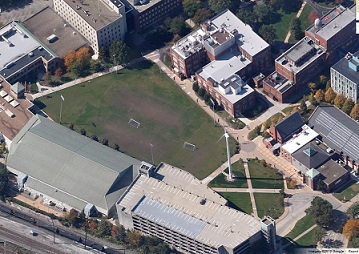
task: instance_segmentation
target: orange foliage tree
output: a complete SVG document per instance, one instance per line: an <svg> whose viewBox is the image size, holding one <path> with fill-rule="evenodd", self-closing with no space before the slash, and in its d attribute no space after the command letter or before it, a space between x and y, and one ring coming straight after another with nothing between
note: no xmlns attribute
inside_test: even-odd
<svg viewBox="0 0 359 254"><path fill-rule="evenodd" d="M75 51L70 51L64 58L64 64L65 66L68 71L70 70L72 65L76 62L76 55Z"/></svg>
<svg viewBox="0 0 359 254"><path fill-rule="evenodd" d="M349 219L344 226L343 231L344 236L349 239L353 236L359 236L359 220L353 219Z"/></svg>

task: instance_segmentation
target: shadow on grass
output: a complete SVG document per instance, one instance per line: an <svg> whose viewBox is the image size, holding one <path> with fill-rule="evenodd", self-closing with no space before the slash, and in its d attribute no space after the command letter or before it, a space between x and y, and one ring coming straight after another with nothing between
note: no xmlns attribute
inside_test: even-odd
<svg viewBox="0 0 359 254"><path fill-rule="evenodd" d="M138 70L149 69L154 65L151 62L146 60L147 61L142 61L137 63L126 66L127 69L130 70Z"/></svg>
<svg viewBox="0 0 359 254"><path fill-rule="evenodd" d="M46 103L45 105L42 101L36 100L33 101L33 102L35 106L37 106L40 110L44 110L42 109L46 108Z"/></svg>

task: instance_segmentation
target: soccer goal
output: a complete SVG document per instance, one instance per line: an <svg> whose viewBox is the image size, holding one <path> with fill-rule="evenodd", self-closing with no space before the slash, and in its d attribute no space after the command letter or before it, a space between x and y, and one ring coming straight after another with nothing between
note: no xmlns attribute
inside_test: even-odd
<svg viewBox="0 0 359 254"><path fill-rule="evenodd" d="M140 126L140 122L137 121L131 118L128 123L129 124L133 127L135 128L139 128Z"/></svg>
<svg viewBox="0 0 359 254"><path fill-rule="evenodd" d="M192 151L195 151L196 147L195 145L188 142L184 142L184 143L183 147Z"/></svg>

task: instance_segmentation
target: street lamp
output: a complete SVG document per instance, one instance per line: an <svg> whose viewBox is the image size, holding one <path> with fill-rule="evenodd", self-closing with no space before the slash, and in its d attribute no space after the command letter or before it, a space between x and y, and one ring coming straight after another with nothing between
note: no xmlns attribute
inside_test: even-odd
<svg viewBox="0 0 359 254"><path fill-rule="evenodd" d="M60 97L61 97L60 112L60 123L61 125L62 117L62 109L64 98L61 94Z"/></svg>
<svg viewBox="0 0 359 254"><path fill-rule="evenodd" d="M150 143L150 148L152 160L152 164L154 165L155 163L154 162L153 149L153 145L154 144Z"/></svg>
<svg viewBox="0 0 359 254"><path fill-rule="evenodd" d="M214 108L215 104L212 98L210 98L211 103L212 103L213 117L214 124L216 127L215 117L215 113Z"/></svg>

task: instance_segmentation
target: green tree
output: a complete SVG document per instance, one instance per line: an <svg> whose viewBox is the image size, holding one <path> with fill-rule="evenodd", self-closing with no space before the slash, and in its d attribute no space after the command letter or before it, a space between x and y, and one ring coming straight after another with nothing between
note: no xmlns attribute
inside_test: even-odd
<svg viewBox="0 0 359 254"><path fill-rule="evenodd" d="M257 26L257 18L253 12L246 9L239 9L236 16L242 21L246 24L249 24L254 30Z"/></svg>
<svg viewBox="0 0 359 254"><path fill-rule="evenodd" d="M258 19L258 21L264 24L272 24L274 17L274 13L273 9L270 5L266 4L258 4L254 6L253 11L256 16Z"/></svg>
<svg viewBox="0 0 359 254"><path fill-rule="evenodd" d="M347 99L346 99L344 104L343 104L342 108L341 108L343 112L345 112L348 116L351 112L351 111L353 108L355 104L353 100L349 98Z"/></svg>
<svg viewBox="0 0 359 254"><path fill-rule="evenodd" d="M270 44L271 44L277 40L277 37L275 32L275 28L271 25L262 25L259 30L259 33L263 38L266 41Z"/></svg>
<svg viewBox="0 0 359 254"><path fill-rule="evenodd" d="M304 34L301 29L301 23L299 18L296 17L292 19L290 29L291 27L291 31L294 36L294 37L296 40L300 40L304 35Z"/></svg>
<svg viewBox="0 0 359 254"><path fill-rule="evenodd" d="M355 120L359 120L359 104L355 104L350 114L350 117L354 119Z"/></svg>
<svg viewBox="0 0 359 254"><path fill-rule="evenodd" d="M198 9L201 7L201 1L199 0L183 0L182 5L183 10L186 14L189 17L193 17Z"/></svg>
<svg viewBox="0 0 359 254"><path fill-rule="evenodd" d="M58 68L55 70L55 74L56 78L60 79L63 74L62 68L58 67L60 68Z"/></svg>
<svg viewBox="0 0 359 254"><path fill-rule="evenodd" d="M335 97L336 99L336 94L330 86L325 93L325 101L329 103L333 104Z"/></svg>
<svg viewBox="0 0 359 254"><path fill-rule="evenodd" d="M355 203L347 210L346 214L349 219L356 219L359 215L359 203Z"/></svg>
<svg viewBox="0 0 359 254"><path fill-rule="evenodd" d="M199 89L199 86L197 82L194 82L192 86L192 89L195 90L193 91L197 93Z"/></svg>
<svg viewBox="0 0 359 254"><path fill-rule="evenodd" d="M326 85L328 81L328 77L324 75L320 75L319 80L320 83L323 87L326 86Z"/></svg>
<svg viewBox="0 0 359 254"><path fill-rule="evenodd" d="M334 100L334 105L340 109L342 108L346 100L346 99L343 94L337 94Z"/></svg>
<svg viewBox="0 0 359 254"><path fill-rule="evenodd" d="M197 10L192 20L194 23L199 24L204 22L209 19L212 15L211 9L201 8Z"/></svg>
<svg viewBox="0 0 359 254"><path fill-rule="evenodd" d="M69 213L66 217L67 221L71 224L69 225L74 225L78 217L78 213L77 210L76 210L72 208L69 212Z"/></svg>
<svg viewBox="0 0 359 254"><path fill-rule="evenodd" d="M314 240L317 242L321 241L325 235L325 231L321 228L320 227L316 227L314 230Z"/></svg>
<svg viewBox="0 0 359 254"><path fill-rule="evenodd" d="M77 64L78 63L80 68L83 69L88 67L90 63L91 57L90 52L88 47L83 47L79 49L75 52L76 60Z"/></svg>
<svg viewBox="0 0 359 254"><path fill-rule="evenodd" d="M107 62L108 60L109 53L107 48L103 47L102 47L99 49L98 60L102 62Z"/></svg>
<svg viewBox="0 0 359 254"><path fill-rule="evenodd" d="M186 24L183 18L179 16L178 16L174 18L173 18L170 23L169 31L175 35L177 34L181 36L183 36L186 32Z"/></svg>
<svg viewBox="0 0 359 254"><path fill-rule="evenodd" d="M101 220L98 225L96 235L102 237L106 236L110 236L111 234L112 224L105 219L101 219Z"/></svg>
<svg viewBox="0 0 359 254"><path fill-rule="evenodd" d="M302 4L302 1L300 0L292 0L288 1L284 0L282 3L282 10L286 13L297 12L300 8Z"/></svg>
<svg viewBox="0 0 359 254"><path fill-rule="evenodd" d="M93 72L97 72L101 71L102 68L100 62L96 60L91 60L90 63L90 68Z"/></svg>
<svg viewBox="0 0 359 254"><path fill-rule="evenodd" d="M127 231L125 229L121 224L120 226L118 226L115 237L115 239L121 243L124 243L126 239L127 235Z"/></svg>
<svg viewBox="0 0 359 254"><path fill-rule="evenodd" d="M311 203L311 207L309 207L306 211L307 213L312 215L315 219L316 224L320 226L320 227L329 228L333 221L332 210L333 212L333 207L328 201L323 199L319 197L315 197Z"/></svg>
<svg viewBox="0 0 359 254"><path fill-rule="evenodd" d="M111 43L109 50L109 54L113 64L117 65L121 65L125 63L126 63L127 59L128 51L127 47L125 43L119 40L116 40Z"/></svg>
<svg viewBox="0 0 359 254"><path fill-rule="evenodd" d="M208 0L208 4L211 10L215 12L215 13L219 13L224 10L231 7L232 5L232 1L230 0Z"/></svg>
<svg viewBox="0 0 359 254"><path fill-rule="evenodd" d="M8 173L5 165L0 163L0 194L2 194L8 182Z"/></svg>

